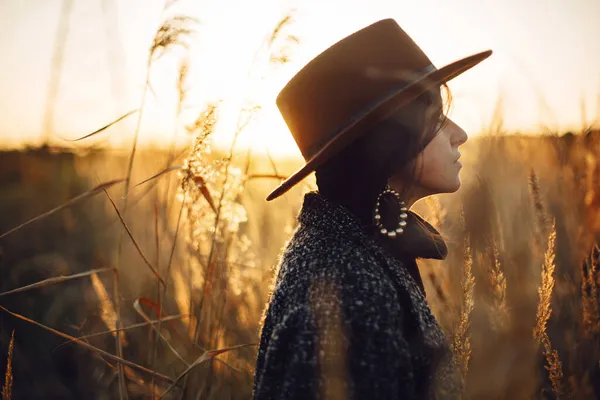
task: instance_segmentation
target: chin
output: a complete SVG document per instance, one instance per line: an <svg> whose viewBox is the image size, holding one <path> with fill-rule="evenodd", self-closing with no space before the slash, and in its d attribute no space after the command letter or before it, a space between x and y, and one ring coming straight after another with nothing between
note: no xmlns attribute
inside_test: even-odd
<svg viewBox="0 0 600 400"><path fill-rule="evenodd" d="M459 190L461 186L461 182L460 179L457 178L455 182L449 183L443 192L444 193L454 193Z"/></svg>
<svg viewBox="0 0 600 400"><path fill-rule="evenodd" d="M458 176L453 180L449 180L438 182L433 182L429 185L425 186L427 195L431 195L449 193L453 193L459 190L462 184Z"/></svg>

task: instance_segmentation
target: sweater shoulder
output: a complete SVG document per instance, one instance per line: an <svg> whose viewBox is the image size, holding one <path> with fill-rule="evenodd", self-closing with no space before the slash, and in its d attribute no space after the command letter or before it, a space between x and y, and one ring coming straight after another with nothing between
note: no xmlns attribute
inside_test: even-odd
<svg viewBox="0 0 600 400"><path fill-rule="evenodd" d="M286 304L285 308L311 303L311 293L315 302L315 293L324 293L335 292L344 301L371 302L395 298L396 294L393 286L383 270L381 262L366 245L310 227L300 227L295 233L282 254L272 289L271 303Z"/></svg>
<svg viewBox="0 0 600 400"><path fill-rule="evenodd" d="M367 277L380 272L376 267L377 261L367 245L321 230L310 227L301 226L294 234L285 248L281 256L279 270L284 273L295 273L304 275L305 277L327 275L342 277L363 274Z"/></svg>

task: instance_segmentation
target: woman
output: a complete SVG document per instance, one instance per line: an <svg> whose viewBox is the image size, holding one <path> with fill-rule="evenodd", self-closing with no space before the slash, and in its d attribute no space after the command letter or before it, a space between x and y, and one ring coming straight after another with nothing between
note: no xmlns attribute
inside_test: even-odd
<svg viewBox="0 0 600 400"><path fill-rule="evenodd" d="M387 19L375 23L345 38L316 57L289 82L276 99L278 106L306 161L305 165L270 194L268 200L278 197L311 172L316 171L318 191L306 194L299 218L299 225L281 257L263 319L254 383L254 399L409 399L452 398L460 396L461 380L446 339L426 302L424 288L416 263L417 258L445 259L447 250L443 239L435 229L410 209L414 202L432 194L455 192L459 187L459 148L467 139L467 134L444 114L442 92L446 82L490 56L491 51L482 52L437 69L395 21Z"/></svg>

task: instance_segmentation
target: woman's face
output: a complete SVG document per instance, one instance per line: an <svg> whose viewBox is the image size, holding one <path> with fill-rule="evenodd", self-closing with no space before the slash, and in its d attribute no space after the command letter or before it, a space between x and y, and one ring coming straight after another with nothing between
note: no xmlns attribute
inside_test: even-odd
<svg viewBox="0 0 600 400"><path fill-rule="evenodd" d="M418 156L417 161L417 185L421 186L421 191L429 194L444 193L452 193L457 191L461 184L459 177L459 172L462 166L458 160L460 156L459 147L467 141L468 137L464 130L450 119L446 118L444 125L438 133Z"/></svg>
<svg viewBox="0 0 600 400"><path fill-rule="evenodd" d="M459 147L467 141L468 137L464 130L450 119L441 114L441 105L432 105L435 113L443 118L442 125L437 134L416 157L414 167L415 177L411 179L406 177L405 173L399 173L393 176L388 183L401 193L406 185L410 185L410 190L406 197L411 203L421 198L438 193L452 193L457 191L461 184L459 177L459 173L462 167L458 159L460 155Z"/></svg>

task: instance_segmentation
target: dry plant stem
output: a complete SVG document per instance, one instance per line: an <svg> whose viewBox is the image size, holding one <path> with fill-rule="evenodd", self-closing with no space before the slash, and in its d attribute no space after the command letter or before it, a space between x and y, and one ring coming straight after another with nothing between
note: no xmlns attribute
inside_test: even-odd
<svg viewBox="0 0 600 400"><path fill-rule="evenodd" d="M198 309L198 315L202 311L207 286L209 283L209 279L210 277L208 271L212 270L211 269L212 261L215 251L216 245L216 236L218 233L218 224L220 220L220 216L222 203L224 198L225 190L225 184L227 180L228 174L226 173L224 185L219 201L219 205L217 209L217 212L215 217L214 230L211 240L211 246L207 262L207 273L203 284L203 288ZM197 319L194 336L194 344L197 343L200 329L200 318Z"/></svg>
<svg viewBox="0 0 600 400"><path fill-rule="evenodd" d="M147 85L145 85L142 96L133 142L131 153L129 158L124 193L124 198L123 213L126 214L127 210L129 189L133 164L137 146L137 142L145 103L145 99L147 91ZM118 270L120 267L122 252L122 247L124 231L124 226L120 232L118 247L115 277L115 300L117 312L117 327L121 329L121 324L119 300L120 296L118 282ZM119 387L120 395L121 399L128 397L127 390L125 382L123 369L121 365L118 365ZM119 356L122 357L122 349L119 335L117 335L117 351ZM148 81L149 73L149 69L148 67L146 83Z"/></svg>
<svg viewBox="0 0 600 400"><path fill-rule="evenodd" d="M167 283L170 276L170 272L175 251L179 232L180 227L184 209L188 193L188 190L186 189L183 196L182 203L177 220L175 232L171 249L166 269L166 283ZM166 284L163 287L163 291L162 296L163 302L166 297L167 289L168 285ZM160 330L160 324L158 328ZM190 314L190 318L192 317ZM160 321L160 314L159 319Z"/></svg>
<svg viewBox="0 0 600 400"><path fill-rule="evenodd" d="M66 202L61 205L22 224L0 236L0 239L31 223L44 218L54 213L70 206L83 199L94 195L103 191L107 194L106 188L107 189L117 183L123 182L123 179L119 179L103 183L88 191ZM118 310L118 298L119 300L118 291L118 280L117 276L118 272L117 268L114 269L115 279L115 300L117 310ZM125 384L123 375L122 366L120 363L119 368L120 388L121 398L123 398L123 388ZM120 335L116 335L116 339L117 356L122 359L122 353ZM115 311L117 312L117 328L120 328L120 322L119 311Z"/></svg>
<svg viewBox="0 0 600 400"><path fill-rule="evenodd" d="M117 207L107 191L105 189L105 193L116 212L122 224L122 228L118 247L118 256L115 270L113 283L114 289L116 321L116 325L118 329L122 328L120 308L120 301L119 278L118 270L120 265L122 250L122 246L123 230L126 230L133 243L140 255L147 265L159 280L164 284L157 271L152 266L144 255L126 224ZM121 399L128 398L128 394L124 376L123 368L121 364L118 365L119 387L119 391ZM116 344L117 356L122 358L122 343L121 338L122 332L115 336ZM126 192L129 185L129 176L126 182ZM127 203L127 196L125 196L125 208Z"/></svg>
<svg viewBox="0 0 600 400"><path fill-rule="evenodd" d="M144 88L141 101L133 142L128 164L125 187L124 190L124 198L123 213L126 214L127 210L129 189L131 178L131 174L135 155L137 147L137 143L145 104L145 99L147 91L147 85L144 85ZM117 310L120 310L119 301L120 296L118 282L118 270L120 267L124 230L124 226L120 232L118 246L115 276L115 306ZM119 386L120 398L122 399L128 397L122 365L118 365ZM122 350L120 338L117 335L117 351L119 356L122 357ZM120 328L121 324L120 311L117 311L117 327ZM149 78L150 69L148 64L146 76L146 82L148 82ZM118 211L113 202L114 208ZM121 216L118 217L122 220Z"/></svg>
<svg viewBox="0 0 600 400"><path fill-rule="evenodd" d="M11 400L12 396L12 385L13 381L12 366L12 361L14 345L14 330L13 330L9 344L8 350L6 371L5 376L5 381L2 390L2 400Z"/></svg>
<svg viewBox="0 0 600 400"><path fill-rule="evenodd" d="M178 104L175 118L174 119L173 135L170 148L169 149L167 161L167 166L168 168L175 159L174 153L178 135L181 115L186 92L184 86L187 73L187 64L183 63L180 66L177 86L179 94ZM166 216L170 215L171 205L170 199L171 175L169 175L167 181L164 200L166 211Z"/></svg>
<svg viewBox="0 0 600 400"><path fill-rule="evenodd" d="M72 13L74 2L73 0L61 0L62 5L56 35L54 39L54 48L51 63L49 86L47 94L42 130L43 136L43 143L48 144L53 133L54 125L55 109L61 81L65 55L66 44L70 26L69 21Z"/></svg>
<svg viewBox="0 0 600 400"><path fill-rule="evenodd" d="M555 259L555 254L554 250L556 237L555 224L553 224L548 240L548 245L543 266L542 267L542 279L541 284L538 290L539 300L536 316L536 325L534 331L534 337L539 341L546 331L547 322L549 319L552 311L551 308L551 301L554 284L553 272L555 267L554 263Z"/></svg>
<svg viewBox="0 0 600 400"><path fill-rule="evenodd" d="M220 321L222 321L222 319L225 309L225 307L227 299L227 292L225 292L223 297L224 297L221 305L221 309L219 310L217 314L217 318L215 318L215 322L217 326L215 328L215 334L214 343L212 347L217 347L218 344L219 334L222 333L222 330L218 323Z"/></svg>
<svg viewBox="0 0 600 400"><path fill-rule="evenodd" d="M474 305L473 298L473 294L475 282L472 273L472 260L469 236L467 235L465 239L465 246L464 250L465 258L463 270L463 275L462 284L463 294L461 315L458 327L453 339L453 349L459 361L463 377L463 380L467 380L468 366L471 354L471 348L469 328L470 323L469 320Z"/></svg>
<svg viewBox="0 0 600 400"><path fill-rule="evenodd" d="M120 307L119 275L117 269L115 269L113 275L114 305L115 309L116 321L116 327L119 331L115 337L115 342L117 354L117 357L123 358L122 345L122 325ZM119 393L121 399L128 398L128 394L125 380L123 366L120 362L118 365L117 363L117 368L119 379Z"/></svg>
<svg viewBox="0 0 600 400"><path fill-rule="evenodd" d="M538 219L538 224L540 229L540 233L545 236L548 234L549 222L544 205L542 199L540 187L539 182L537 175L533 169L530 172L530 178L529 183L531 199L534 206L536 215Z"/></svg>
<svg viewBox="0 0 600 400"><path fill-rule="evenodd" d="M178 216L173 242L169 256L168 262L166 268L166 280L165 284L163 288L162 296L159 295L159 304L160 310L158 317L158 321L157 332L160 332L162 321L162 304L160 303L160 299L166 299L168 285L167 285L170 275L171 267L177 243L178 235L180 227L188 192L187 187L183 196L182 202ZM157 355L157 348L155 348L153 354L153 363L155 362ZM193 318L192 314L189 314L190 322ZM154 379L151 384L154 391Z"/></svg>
<svg viewBox="0 0 600 400"><path fill-rule="evenodd" d="M127 210L127 201L134 159L136 154L138 138L141 127L141 123L145 106L148 85L146 84L143 89L140 104L136 126L134 133L134 135L131 152L129 157L127 171L126 180L126 184L124 192L124 214ZM150 78L151 60L149 60L147 65L146 78L145 82L148 83Z"/></svg>
<svg viewBox="0 0 600 400"><path fill-rule="evenodd" d="M166 173L177 170L181 169L184 167L181 165L175 165L177 166L172 166L167 168L156 174L135 185L135 187L139 186L150 181L155 179Z"/></svg>
<svg viewBox="0 0 600 400"><path fill-rule="evenodd" d="M226 187L229 176L229 167L234 154L235 147L240 133L250 121L250 118L242 123L242 113L240 113L238 119L234 136L230 148L228 157L225 164L225 175L218 208L216 212L213 234L211 240L211 244L207 264L207 269L211 268L216 246L216 236L218 233L218 229L223 200L225 196ZM268 50L269 50L283 27L291 21L290 17L286 16L279 23L265 41ZM202 310L208 281L208 276L204 280L200 303L198 309L199 314ZM194 343L197 343L199 334L200 322L198 317L194 335ZM264 44L257 49L252 65L254 66L257 58ZM276 175L279 175L272 159L269 155L272 164ZM250 67L248 74L250 76L253 68Z"/></svg>
<svg viewBox="0 0 600 400"><path fill-rule="evenodd" d="M189 303L188 312L191 317L193 314L193 307L194 303L193 296L193 288L192 269L192 265L189 261L187 264L188 287L189 299ZM190 319L190 322L193 322L193 319ZM189 328L188 331L189 333Z"/></svg>
<svg viewBox="0 0 600 400"><path fill-rule="evenodd" d="M0 239L1 239L18 230L32 223L42 219L73 205L79 201L95 195L114 185L126 181L123 179L117 179L102 183L88 191L81 194L69 200L61 205L50 210L35 217L0 235Z"/></svg>
<svg viewBox="0 0 600 400"><path fill-rule="evenodd" d="M150 85L150 76L154 55L159 51L165 51L171 46L179 44L183 45L180 40L181 36L189 34L192 31L177 26L177 23L189 22L193 20L192 18L180 17L174 17L171 19L163 22L155 34L153 41L148 53L148 57L146 67L146 72L145 83L140 102L139 112L130 155L129 159L126 179L127 183L124 195L124 214L126 214L127 208L127 200L132 170L137 148L138 139L145 105L147 92Z"/></svg>
<svg viewBox="0 0 600 400"><path fill-rule="evenodd" d="M89 344L84 341L44 325L38 322L11 311L0 305L0 309L13 316L24 321L35 325L51 332L68 340L76 343L114 361L146 373L152 376L158 377L167 382L172 383L175 381L167 376L166 376L142 366L114 355Z"/></svg>
<svg viewBox="0 0 600 400"><path fill-rule="evenodd" d="M73 142L78 141L84 140L104 131L105 130L111 127L122 120L137 112L138 111L137 109L129 112L123 115L115 120L100 128L93 132L82 137L81 137L74 139L62 139L64 140Z"/></svg>
<svg viewBox="0 0 600 400"><path fill-rule="evenodd" d="M0 293L0 297L23 292L26 291L39 288L53 285L74 279L85 277L98 273L110 271L114 271L114 268L108 267L110 268L104 268L96 269L84 272L71 275L48 278L38 282L4 292Z"/></svg>
<svg viewBox="0 0 600 400"><path fill-rule="evenodd" d="M206 351L192 364L181 374L172 382L171 386L168 387L162 395L161 398L170 392L189 372L203 363L216 357L217 355L233 350L258 345L255 343L248 344L238 345L226 348Z"/></svg>
<svg viewBox="0 0 600 400"><path fill-rule="evenodd" d="M248 148L246 156L246 165L244 173L244 176L248 177L251 163L252 159L252 154L253 148L252 146L248 146Z"/></svg>
<svg viewBox="0 0 600 400"><path fill-rule="evenodd" d="M500 253L495 242L492 242L492 249L494 261L494 264L489 274L490 281L492 288L494 300L493 309L493 322L496 326L497 329L504 330L507 328L508 319L509 316L506 303L506 281L500 260Z"/></svg>
<svg viewBox="0 0 600 400"><path fill-rule="evenodd" d="M562 371L562 364L558 355L557 351L552 349L551 342L547 332L547 324L552 312L551 306L552 294L555 282L553 275L555 267L556 222L553 220L548 239L548 247L545 254L545 258L542 270L542 279L541 284L538 290L539 296L539 302L536 317L536 325L533 333L534 337L543 348L544 355L548 364L545 368L549 371L549 376L555 396L558 400L564 395L562 387L563 372Z"/></svg>
<svg viewBox="0 0 600 400"><path fill-rule="evenodd" d="M158 227L159 223L158 218L158 199L156 199L155 204L155 221L154 219L155 224L154 229L155 227L155 249L156 263L155 263L157 271L160 276L160 258L159 235L159 231ZM162 310L160 298L160 284L158 284L157 303Z"/></svg>
<svg viewBox="0 0 600 400"><path fill-rule="evenodd" d="M584 335L591 337L600 331L600 299L598 295L598 282L595 280L598 275L598 262L595 257L595 254L599 251L597 245L592 250L588 260L589 260L589 267L582 269L582 281L581 285L582 297L582 323L584 330Z"/></svg>
<svg viewBox="0 0 600 400"><path fill-rule="evenodd" d="M239 115L236 129L230 148L228 157L225 163L225 176L223 182L223 188L220 195L219 204L216 212L213 233L211 240L211 245L207 263L207 270L210 268L216 247L216 240L222 207L226 191L226 187L229 177L229 169L234 153L235 146L240 133L245 127L250 120L250 118L242 124L241 115ZM202 286L203 287L200 302L198 309L198 313L200 313L202 309L208 281L208 273ZM197 343L199 334L200 320L199 317L195 328L194 339L194 343Z"/></svg>
<svg viewBox="0 0 600 400"><path fill-rule="evenodd" d="M273 179L282 180L286 179L286 177L281 175L271 174L251 174L253 175L248 175L246 179L247 181L255 179Z"/></svg>
<svg viewBox="0 0 600 400"><path fill-rule="evenodd" d="M152 329L154 329L158 336L164 341L168 348L172 351L175 356L179 359L187 366L189 366L189 363L175 350L171 344L153 324L151 324L151 321L141 308L139 301L139 299L136 299L133 305L137 313L150 325Z"/></svg>
<svg viewBox="0 0 600 400"><path fill-rule="evenodd" d="M165 283L162 278L146 257L142 251L127 225L124 220L118 208L106 190L105 193L111 203L117 214L125 230L132 241L136 249L142 258L144 262L152 272L154 275L162 284L164 287Z"/></svg>
<svg viewBox="0 0 600 400"><path fill-rule="evenodd" d="M136 152L139 133L145 105L145 101L148 85L146 84L143 89L134 136L132 147L128 163L124 193L123 215L127 213L128 199L129 189L133 164ZM116 308L120 311L119 300L120 296L118 282L118 270L120 267L124 231L125 225L120 232L118 246L115 276L115 298ZM120 364L118 369L119 381L120 398L128 397L124 376L123 369ZM145 82L148 83L150 74L151 57L148 62ZM122 356L122 350L121 343L117 335L117 346L119 356ZM117 310L117 328L121 328L120 313ZM114 208L118 211L113 202ZM119 214L120 219L122 219Z"/></svg>
<svg viewBox="0 0 600 400"><path fill-rule="evenodd" d="M156 266L158 272L160 273L160 256L159 243L158 220L158 194L155 200L155 244ZM154 367L156 361L158 344L160 332L159 329L154 336L154 339L151 344L149 359L150 366ZM163 310L160 292L161 287L159 282L157 280L157 302L159 309L158 316L161 320ZM153 378L151 382L152 393L154 393L155 387L155 381Z"/></svg>
<svg viewBox="0 0 600 400"><path fill-rule="evenodd" d="M154 325L158 324L160 320L149 320L151 321L131 325L118 329L110 330L77 337L77 339L83 340L89 338L94 337L121 332L138 328L142 327L146 327L150 325L150 324ZM179 315L174 315L162 318L160 322L169 321L175 320L187 317L187 314L177 314ZM70 342L65 342L58 347L60 347Z"/></svg>
<svg viewBox="0 0 600 400"><path fill-rule="evenodd" d="M280 175L277 168L273 158L269 149L267 147L267 156L272 168L273 168L274 173L276 176L280 176ZM285 178L286 177L282 178L285 179Z"/></svg>

